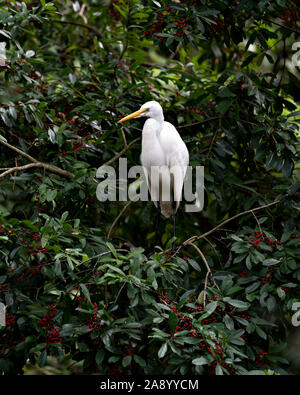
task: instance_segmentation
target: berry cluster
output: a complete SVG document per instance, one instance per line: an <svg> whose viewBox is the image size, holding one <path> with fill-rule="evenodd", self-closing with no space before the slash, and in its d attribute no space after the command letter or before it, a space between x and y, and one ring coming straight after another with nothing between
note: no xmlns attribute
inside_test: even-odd
<svg viewBox="0 0 300 395"><path fill-rule="evenodd" d="M272 283L271 282L273 278L273 273L275 268L278 267L278 264L276 264L268 268L267 272L263 278L261 280L261 284L263 284L263 285L268 283Z"/></svg>
<svg viewBox="0 0 300 395"><path fill-rule="evenodd" d="M39 322L40 325L44 332L44 334L47 340L47 346L48 348L50 343L62 343L62 338L59 336L60 332L55 326L53 320L54 322L54 316L57 312L57 309L55 308L55 304L51 304L53 305L48 305L49 311Z"/></svg>
<svg viewBox="0 0 300 395"><path fill-rule="evenodd" d="M41 240L41 234L38 233L34 231L25 231L25 227L22 227L21 230L22 232L19 233L19 241L20 239L23 245L23 246L27 248L27 250L28 254L32 254L32 256L36 256L38 253L47 251L47 249L42 247ZM37 221L34 225L38 226L41 224Z"/></svg>
<svg viewBox="0 0 300 395"><path fill-rule="evenodd" d="M124 369L122 366L121 368L122 361L123 359L130 355L133 355L135 351L132 344L130 342L127 348L126 346L126 348L122 354L121 360L118 362L117 362L116 366L112 367L108 372L109 375L118 375L122 374L124 375L131 374L130 371L132 368L132 363L129 363Z"/></svg>
<svg viewBox="0 0 300 395"><path fill-rule="evenodd" d="M186 335L189 337L201 338L199 345L200 350L209 352L213 356L214 360L210 366L212 369L211 374L213 374L215 370L214 370L218 362L220 364L224 367L229 368L229 364L222 361L225 359L225 350L224 346L220 342L220 340L216 340L214 345L212 348L208 343L193 325L192 318L187 316L183 313L178 310L176 304L170 305L172 311L176 313L176 317L178 321L174 331L170 331L170 335L173 337L178 333L185 330L191 332ZM218 304L217 308L217 312L213 314L209 317L201 322L202 326L211 323L218 322L217 315L218 312L224 312L225 308ZM157 298L162 302L169 305L171 301L168 297L166 292L161 291ZM197 309L189 307L189 313L194 313L201 312L204 308L203 303L198 303ZM229 305L229 313L238 315L247 320L251 318L249 315L236 313L232 312L233 307ZM196 303L196 295L192 298L188 295L188 303ZM219 297L215 296L209 300L215 301ZM229 369L230 374L234 374L235 370L233 369ZM180 345L176 344L176 347L180 347Z"/></svg>
<svg viewBox="0 0 300 395"><path fill-rule="evenodd" d="M126 64L124 60L122 59L118 61L118 65L123 71L127 71L129 68Z"/></svg>
<svg viewBox="0 0 300 395"><path fill-rule="evenodd" d="M40 273L40 271L42 264L38 258L37 254L47 252L47 249L42 246L41 241L41 234L32 230L26 230L23 226L18 234L18 241L32 258L31 262L36 266L30 267L26 267L25 270L17 280L17 281L21 281L26 275L30 277L31 276ZM16 231L12 230L7 230L0 224L0 233L4 233L7 235L14 235ZM11 268L10 276L12 276L15 269ZM6 284L2 284L1 287L3 289L8 285ZM41 224L37 221L34 225L38 226Z"/></svg>
<svg viewBox="0 0 300 395"><path fill-rule="evenodd" d="M182 2L182 4L187 5L189 7L194 7L196 4L196 0L186 0Z"/></svg>
<svg viewBox="0 0 300 395"><path fill-rule="evenodd" d="M6 320L5 322L6 326L10 326L14 325L16 321L14 316L12 315L14 314L10 314L6 312Z"/></svg>
<svg viewBox="0 0 300 395"><path fill-rule="evenodd" d="M39 204L40 200L39 187L39 182L43 180L40 176L40 178L37 177L32 180L32 184L36 184L35 187L35 199Z"/></svg>
<svg viewBox="0 0 300 395"><path fill-rule="evenodd" d="M94 309L92 316L88 321L88 327L94 330L100 330L101 322L102 321L100 317L99 316L99 311L97 308L97 303L95 302L93 303Z"/></svg>
<svg viewBox="0 0 300 395"><path fill-rule="evenodd" d="M209 370L208 374L211 375L215 375L216 373L216 368L218 364L225 368L227 368L230 375L234 375L236 372L234 368L230 368L230 367L229 363L214 360L209 366Z"/></svg>
<svg viewBox="0 0 300 395"><path fill-rule="evenodd" d="M59 337L60 331L58 329L54 328L51 331L47 332L46 336L48 344L49 343L61 343L63 338Z"/></svg>
<svg viewBox="0 0 300 395"><path fill-rule="evenodd" d="M83 147L84 144L82 140L79 140L79 141L75 143L72 145L72 149L73 151L77 151L78 153L79 149L79 148Z"/></svg>
<svg viewBox="0 0 300 395"><path fill-rule="evenodd" d="M108 14L109 14L111 19L115 21L119 21L121 19L121 15L119 11L118 11L116 7L114 7L114 4L119 5L121 5L119 0L112 0L110 3L108 10Z"/></svg>
<svg viewBox="0 0 300 395"><path fill-rule="evenodd" d="M289 10L286 10L283 16L283 18L287 25L289 25L293 22L294 18L294 13ZM295 14L295 16L295 21L297 18Z"/></svg>
<svg viewBox="0 0 300 395"><path fill-rule="evenodd" d="M100 315L100 310L99 312L97 304L95 301L93 304L94 308L93 311L92 316L88 321L87 326L93 330L94 332L94 330L98 331L101 330L101 323L102 321L99 315ZM83 308L82 304L86 305L83 307L88 307L89 305L89 303L87 299L82 297L83 296L76 296L76 300L79 302L78 307L78 309L82 309Z"/></svg>
<svg viewBox="0 0 300 395"><path fill-rule="evenodd" d="M266 366L265 358L268 356L268 352L265 352L261 349L259 349L259 350L255 357L255 364L259 366Z"/></svg>
<svg viewBox="0 0 300 395"><path fill-rule="evenodd" d="M65 115L64 113L60 113L58 114L62 121L68 125L73 127L72 128L73 135L79 135L83 137L85 137L90 136L89 125L87 125L83 124L84 120L84 119L79 117L80 111L81 110L77 110L77 115L73 116L71 120L67 120ZM77 140L73 140L71 148L74 151L78 152L82 148L84 148L84 142L81 138ZM65 157L67 153L67 150L63 145L61 149L58 153L64 157ZM55 120L54 119L52 127L57 124Z"/></svg>
<svg viewBox="0 0 300 395"><path fill-rule="evenodd" d="M216 24L211 24L210 27L212 31L213 31L215 35L220 35L224 28L224 26L229 26L231 23L231 21L228 21L219 17L218 17L216 21Z"/></svg>
<svg viewBox="0 0 300 395"><path fill-rule="evenodd" d="M41 234L37 232L31 230L27 232L23 226L18 236L23 246L27 251L28 255L29 255L33 258L33 262L37 266L30 267L25 269L25 270L18 279L17 281L22 280L26 275L30 277L35 274L39 274L42 264L40 260L39 260L37 256L40 253L44 253L48 250L42 246L41 241ZM36 222L35 225L39 226L40 222Z"/></svg>
<svg viewBox="0 0 300 395"><path fill-rule="evenodd" d="M152 24L150 30L145 30L144 33L145 36L151 36L157 38L161 41L166 37L158 36L159 33L166 33L175 37L181 37L191 32L187 23L187 21L184 17L180 18L172 14L173 8L171 7L165 7L156 15L155 20Z"/></svg>
<svg viewBox="0 0 300 395"><path fill-rule="evenodd" d="M168 13L171 12L172 8L170 7L165 7L157 14L155 18L157 22L153 22L150 30L145 30L144 33L145 36L150 35L150 36L159 38L160 41L163 41L164 38L162 37L157 37L157 33L161 33L163 30L165 26Z"/></svg>
<svg viewBox="0 0 300 395"><path fill-rule="evenodd" d="M35 71L27 75L32 79L40 82L34 87L44 92L49 88L49 85L43 81L43 79L41 75Z"/></svg>
<svg viewBox="0 0 300 395"><path fill-rule="evenodd" d="M17 340L10 341L10 340L7 335L9 334L5 333L3 333L1 339L4 345L1 349L0 347L0 358L8 359L6 358L8 358L8 354L7 356L9 350L14 350L17 345L25 341L26 337L24 336Z"/></svg>
<svg viewBox="0 0 300 395"><path fill-rule="evenodd" d="M254 231L255 234L255 241L253 236L249 236L250 241L251 240L252 247L253 246L257 249L259 248L260 244L260 243L264 243L267 245L271 246L272 248L284 245L281 243L276 239L272 240L267 236L265 236L263 232L260 232L256 230Z"/></svg>
<svg viewBox="0 0 300 395"><path fill-rule="evenodd" d="M14 234L14 230L8 231L10 230L6 230L1 224L0 226L0 233L3 233L7 235Z"/></svg>
<svg viewBox="0 0 300 395"><path fill-rule="evenodd" d="M206 115L204 111L200 109L202 108L201 107L197 105L195 106L190 106L192 105L186 107L185 112L189 112L202 115L203 116L205 116Z"/></svg>

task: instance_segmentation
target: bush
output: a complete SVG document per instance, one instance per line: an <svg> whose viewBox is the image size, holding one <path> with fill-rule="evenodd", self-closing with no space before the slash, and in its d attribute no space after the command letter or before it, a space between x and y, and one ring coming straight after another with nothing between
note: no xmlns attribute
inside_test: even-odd
<svg viewBox="0 0 300 395"><path fill-rule="evenodd" d="M194 374L205 375L261 373L299 373L299 356L290 343L290 336L298 333L292 322L295 303L300 300L299 231L299 67L294 65L295 53L293 45L299 32L299 12L291 1L159 1L117 0L96 2L4 2L0 12L0 36L4 50L0 53L0 158L2 165L0 177L0 301L6 305L6 326L0 328L0 372L7 374L19 374L40 368L47 369L55 359L59 373L138 374ZM151 254L154 237L153 214L155 209L152 202L99 202L96 197L98 167L107 162L118 169L119 152L128 159L128 167L139 163L141 124L137 121L120 128L116 121L148 100L157 100L162 104L166 119L175 125L188 146L191 166L205 166L205 206L200 213L184 213L184 203L177 212L177 250L171 253L172 223L166 219L159 226L160 241L156 253Z"/></svg>

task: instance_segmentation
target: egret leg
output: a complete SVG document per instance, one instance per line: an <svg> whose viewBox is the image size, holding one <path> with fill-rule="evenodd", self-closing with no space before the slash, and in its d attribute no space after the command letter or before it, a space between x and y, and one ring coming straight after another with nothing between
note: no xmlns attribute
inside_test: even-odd
<svg viewBox="0 0 300 395"><path fill-rule="evenodd" d="M173 197L172 204L172 209L173 225L173 236L175 240L176 237L176 203ZM172 250L173 252L176 248L176 240L173 241L172 246Z"/></svg>
<svg viewBox="0 0 300 395"><path fill-rule="evenodd" d="M155 246L158 242L158 230L160 222L161 210L160 202L158 199L157 204L157 214L155 226L155 238L153 247L153 251L155 252L154 250Z"/></svg>

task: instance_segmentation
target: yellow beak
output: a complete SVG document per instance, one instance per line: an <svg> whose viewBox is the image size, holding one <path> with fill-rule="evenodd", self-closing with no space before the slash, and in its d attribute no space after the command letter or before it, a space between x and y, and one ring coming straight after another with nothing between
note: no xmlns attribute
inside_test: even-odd
<svg viewBox="0 0 300 395"><path fill-rule="evenodd" d="M144 109L141 109L125 117L118 121L118 123L122 123L133 118L137 117L148 110L147 108L142 108Z"/></svg>

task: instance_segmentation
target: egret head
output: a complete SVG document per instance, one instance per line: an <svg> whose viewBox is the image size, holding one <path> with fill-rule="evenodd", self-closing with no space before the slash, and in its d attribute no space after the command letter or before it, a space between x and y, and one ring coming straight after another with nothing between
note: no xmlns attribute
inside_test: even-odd
<svg viewBox="0 0 300 395"><path fill-rule="evenodd" d="M144 103L139 110L119 120L119 123L122 123L130 119L140 117L146 117L153 118L159 121L163 121L163 111L161 106L158 102L154 101L151 101Z"/></svg>

